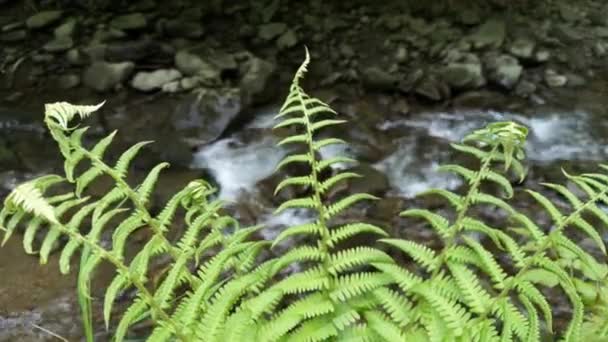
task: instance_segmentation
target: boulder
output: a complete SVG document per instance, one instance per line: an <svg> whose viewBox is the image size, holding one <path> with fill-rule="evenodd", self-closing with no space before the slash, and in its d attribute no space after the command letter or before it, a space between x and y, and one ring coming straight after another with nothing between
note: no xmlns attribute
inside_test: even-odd
<svg viewBox="0 0 608 342"><path fill-rule="evenodd" d="M505 21L501 18L490 18L476 30L473 34L469 36L469 39L475 48L479 49L484 48L491 48L496 49L502 46L506 36L506 26Z"/></svg>
<svg viewBox="0 0 608 342"><path fill-rule="evenodd" d="M361 78L363 85L367 88L371 90L388 91L393 90L397 87L398 79L396 73L391 73L377 66L369 66L361 69Z"/></svg>
<svg viewBox="0 0 608 342"><path fill-rule="evenodd" d="M111 20L110 26L115 29L128 31L135 30L141 30L146 28L148 24L145 16L141 13L137 12L138 13L134 13L118 16Z"/></svg>
<svg viewBox="0 0 608 342"><path fill-rule="evenodd" d="M165 85L181 78L182 74L178 70L174 69L161 69L150 72L138 72L134 77L131 82L131 86L136 89L145 92L161 89Z"/></svg>
<svg viewBox="0 0 608 342"><path fill-rule="evenodd" d="M280 36L287 31L288 27L286 23L280 23L270 23L261 25L258 31L258 37L265 41L270 41Z"/></svg>
<svg viewBox="0 0 608 342"><path fill-rule="evenodd" d="M55 37L59 38L62 37L73 37L75 30L76 30L77 22L75 18L70 18L62 24L55 29L54 32Z"/></svg>
<svg viewBox="0 0 608 342"><path fill-rule="evenodd" d="M48 11L41 11L36 14L31 16L26 20L26 24L27 28L32 29L39 29L44 28L53 24L57 22L62 18L63 12L58 10L50 10Z"/></svg>
<svg viewBox="0 0 608 342"><path fill-rule="evenodd" d="M508 55L498 55L492 54L486 58L486 68L488 71L488 79L492 82L509 90L515 86L520 79L523 69L518 60L512 56Z"/></svg>
<svg viewBox="0 0 608 342"><path fill-rule="evenodd" d="M550 69L546 69L544 76L545 83L550 87L552 88L556 88L565 86L568 82L568 78L564 75L559 74L554 70Z"/></svg>
<svg viewBox="0 0 608 342"><path fill-rule="evenodd" d="M210 85L219 84L221 80L221 70L205 59L198 55L188 50L180 50L175 54L174 62L177 69L185 75L192 76L199 76L202 81Z"/></svg>
<svg viewBox="0 0 608 342"><path fill-rule="evenodd" d="M294 47L298 42L298 38L296 33L294 32L296 31L289 29L291 30L288 30L279 37L276 43L277 43L277 47L282 50Z"/></svg>
<svg viewBox="0 0 608 342"><path fill-rule="evenodd" d="M239 84L242 94L243 101L247 106L252 105L258 105L266 103L271 100L276 96L276 93L269 88L269 81L274 76L277 69L275 64L267 60L262 59L248 53L247 56L242 62L239 67L240 80Z"/></svg>
<svg viewBox="0 0 608 342"><path fill-rule="evenodd" d="M199 38L203 36L204 32L203 26L200 22L194 21L188 21L180 18L178 19L169 20L160 24L162 32L166 35L170 37Z"/></svg>
<svg viewBox="0 0 608 342"><path fill-rule="evenodd" d="M529 60L533 58L536 42L529 38L518 38L510 45L509 50L510 54L514 56L525 60Z"/></svg>
<svg viewBox="0 0 608 342"><path fill-rule="evenodd" d="M206 144L218 139L240 114L243 108L241 92L238 88L221 88L217 89L202 89L196 94L186 97L178 107L172 122L179 135L182 137L196 140L197 144Z"/></svg>
<svg viewBox="0 0 608 342"><path fill-rule="evenodd" d="M442 74L443 78L452 88L459 89L473 89L481 87L486 84L486 81L483 74L482 65L478 57L469 53L462 61L451 63L444 68Z"/></svg>
<svg viewBox="0 0 608 342"><path fill-rule="evenodd" d="M97 91L102 92L108 91L113 89L127 79L133 71L135 66L133 62L112 63L97 61L92 64L84 70L82 80L84 85Z"/></svg>
<svg viewBox="0 0 608 342"><path fill-rule="evenodd" d="M425 77L416 85L415 89L415 93L420 96L428 100L435 101L440 101L447 98L451 96L450 90L448 85L443 83L435 77L431 75Z"/></svg>
<svg viewBox="0 0 608 342"><path fill-rule="evenodd" d="M55 53L60 52L64 52L72 48L74 44L74 40L70 37L64 36L66 37L58 37L46 43L43 47L44 51Z"/></svg>

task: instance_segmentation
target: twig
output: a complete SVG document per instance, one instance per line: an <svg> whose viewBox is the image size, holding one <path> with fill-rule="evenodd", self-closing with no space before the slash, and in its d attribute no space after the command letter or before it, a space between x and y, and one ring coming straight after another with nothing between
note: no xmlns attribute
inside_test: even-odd
<svg viewBox="0 0 608 342"><path fill-rule="evenodd" d="M45 328L36 324L32 323L32 326L54 337L64 342L69 342L67 339Z"/></svg>

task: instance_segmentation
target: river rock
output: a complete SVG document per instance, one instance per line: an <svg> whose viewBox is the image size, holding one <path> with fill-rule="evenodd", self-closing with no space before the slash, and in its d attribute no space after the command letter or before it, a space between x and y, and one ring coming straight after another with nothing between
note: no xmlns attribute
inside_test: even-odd
<svg viewBox="0 0 608 342"><path fill-rule="evenodd" d="M520 78L523 70L523 68L519 63L517 59L509 55L497 55L491 54L486 60L486 68L488 71L488 79L494 83L507 89L511 89L516 85Z"/></svg>
<svg viewBox="0 0 608 342"><path fill-rule="evenodd" d="M147 27L148 23L146 17L141 13L131 13L133 14L122 15L115 18L111 20L110 25L113 28L120 30L130 31L133 30L141 30Z"/></svg>
<svg viewBox="0 0 608 342"><path fill-rule="evenodd" d="M200 56L191 52L188 50L181 50L176 53L174 60L176 68L185 75L192 76L196 76L200 77L201 81L211 85L220 83L220 78L221 70Z"/></svg>
<svg viewBox="0 0 608 342"><path fill-rule="evenodd" d="M288 30L279 37L277 41L277 47L282 50L294 47L298 42L298 38L295 32L296 31L289 29L291 30Z"/></svg>
<svg viewBox="0 0 608 342"><path fill-rule="evenodd" d="M365 87L371 90L388 91L393 90L396 88L398 80L396 73L390 73L377 66L369 66L361 70L361 79Z"/></svg>
<svg viewBox="0 0 608 342"><path fill-rule="evenodd" d="M518 38L510 45L509 50L510 54L514 56L519 58L528 60L532 59L536 44L535 41L529 38Z"/></svg>
<svg viewBox="0 0 608 342"><path fill-rule="evenodd" d="M55 37L59 38L62 37L73 37L75 30L76 30L77 22L75 18L71 18L66 21L55 29L54 32Z"/></svg>
<svg viewBox="0 0 608 342"><path fill-rule="evenodd" d="M426 99L433 101L440 101L450 97L450 91L449 86L440 82L436 77L432 76L427 76L419 82L415 88L415 93L420 96Z"/></svg>
<svg viewBox="0 0 608 342"><path fill-rule="evenodd" d="M131 61L136 62L148 59L152 59L156 61L165 61L169 63L173 60L173 56L174 52L158 41L148 38L136 40L128 40L110 43L106 45L104 56L105 60L111 62L118 62Z"/></svg>
<svg viewBox="0 0 608 342"><path fill-rule="evenodd" d="M269 82L275 73L277 69L276 65L272 62L255 56L251 54L246 54L247 56L243 62L239 65L239 72L241 76L239 86L242 92L242 99L248 105L258 105L266 103L276 96L274 89L270 89Z"/></svg>
<svg viewBox="0 0 608 342"><path fill-rule="evenodd" d="M268 41L272 40L278 37L287 31L288 27L286 23L270 23L260 26L258 32L258 37L263 40Z"/></svg>
<svg viewBox="0 0 608 342"><path fill-rule="evenodd" d="M544 78L545 82L548 86L552 88L556 88L565 86L568 82L568 78L564 75L559 74L555 71L552 69L547 69L545 72Z"/></svg>
<svg viewBox="0 0 608 342"><path fill-rule="evenodd" d="M26 30L13 30L15 31L4 32L0 33L0 42L17 42L25 40L27 38L28 34Z"/></svg>
<svg viewBox="0 0 608 342"><path fill-rule="evenodd" d="M482 65L479 59L476 55L470 54L461 62L452 63L445 67L442 74L444 80L452 87L458 89L474 89L485 85L486 81L483 74Z"/></svg>
<svg viewBox="0 0 608 342"><path fill-rule="evenodd" d="M43 47L44 51L55 53L60 52L64 52L72 48L74 44L74 42L72 38L65 36L63 37L57 37L54 39L46 43Z"/></svg>
<svg viewBox="0 0 608 342"><path fill-rule="evenodd" d="M66 74L68 75L63 75L58 77L57 80L57 85L62 89L69 89L77 87L80 83L81 80L79 75L73 74Z"/></svg>
<svg viewBox="0 0 608 342"><path fill-rule="evenodd" d="M99 61L95 62L85 69L82 80L84 85L97 91L104 92L113 89L127 79L133 71L135 66L133 62L111 63Z"/></svg>
<svg viewBox="0 0 608 342"><path fill-rule="evenodd" d="M506 25L504 19L500 18L491 18L479 27L469 38L475 48L479 49L488 47L491 48L500 48L505 40L506 34Z"/></svg>
<svg viewBox="0 0 608 342"><path fill-rule="evenodd" d="M183 137L197 140L197 144L207 144L217 139L239 115L243 109L241 91L237 88L221 88L217 89L202 89L196 94L188 96L177 108L173 124L178 133Z"/></svg>
<svg viewBox="0 0 608 342"><path fill-rule="evenodd" d="M170 37L198 38L202 37L204 33L204 29L201 23L196 21L190 21L180 18L166 21L161 23L161 29L163 33Z"/></svg>
<svg viewBox="0 0 608 342"><path fill-rule="evenodd" d="M366 193L378 196L383 196L390 188L389 182L387 177L384 173L365 163L360 163L356 166L345 171L348 172L353 172L360 175L360 178L349 179L347 182L349 192L354 193Z"/></svg>
<svg viewBox="0 0 608 342"><path fill-rule="evenodd" d="M40 29L51 25L55 23L61 19L63 12L59 10L51 10L49 11L42 11L30 17L26 20L26 24L27 28L32 29Z"/></svg>
<svg viewBox="0 0 608 342"><path fill-rule="evenodd" d="M131 86L136 89L141 91L146 92L163 88L163 86L179 79L183 76L178 70L174 69L161 69L156 71L148 72L138 72L134 77L131 82Z"/></svg>

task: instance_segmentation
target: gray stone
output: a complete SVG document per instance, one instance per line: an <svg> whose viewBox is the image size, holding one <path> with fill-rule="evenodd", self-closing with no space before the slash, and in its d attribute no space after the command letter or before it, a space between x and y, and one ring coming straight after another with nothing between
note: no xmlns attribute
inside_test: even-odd
<svg viewBox="0 0 608 342"><path fill-rule="evenodd" d="M608 44L604 44L601 42L596 42L593 47L593 50L597 57L605 57L608 52Z"/></svg>
<svg viewBox="0 0 608 342"><path fill-rule="evenodd" d="M395 58L396 62L400 63L404 63L407 62L408 58L408 51L406 47L402 45L400 45L397 49L397 50L395 54Z"/></svg>
<svg viewBox="0 0 608 342"><path fill-rule="evenodd" d="M584 77L577 74L571 73L569 73L565 75L567 79L567 85L570 87L580 87L585 86L587 82L585 78Z"/></svg>
<svg viewBox="0 0 608 342"><path fill-rule="evenodd" d="M66 74L68 75L63 75L58 77L57 82L58 86L62 89L70 89L76 87L80 84L81 80L79 75L73 74Z"/></svg>
<svg viewBox="0 0 608 342"><path fill-rule="evenodd" d="M393 90L396 88L398 80L396 73L390 73L377 66L370 66L361 70L361 79L365 87L372 90L388 91Z"/></svg>
<svg viewBox="0 0 608 342"><path fill-rule="evenodd" d="M185 99L183 103L179 105L172 121L175 128L181 137L195 139L201 144L209 143L220 137L228 127L239 115L243 108L241 93L238 88L221 88L217 89L202 89L196 94Z"/></svg>
<svg viewBox="0 0 608 342"><path fill-rule="evenodd" d="M507 89L511 89L516 85L520 78L523 70L523 68L519 63L517 59L509 55L497 55L491 54L486 60L486 68L488 71L488 78L490 81Z"/></svg>
<svg viewBox="0 0 608 342"><path fill-rule="evenodd" d="M540 49L534 54L534 61L538 63L544 63L548 61L551 57L551 53L548 50Z"/></svg>
<svg viewBox="0 0 608 342"><path fill-rule="evenodd" d="M574 6L565 2L559 2L558 4L561 18L566 21L571 22L578 21L581 17L577 11L577 8Z"/></svg>
<svg viewBox="0 0 608 342"><path fill-rule="evenodd" d="M271 78L275 73L277 69L276 65L269 61L250 55L244 63L242 63L240 69L241 79L239 85L241 89L243 103L248 106L252 104L262 104L272 99L275 95L268 86Z"/></svg>
<svg viewBox="0 0 608 342"><path fill-rule="evenodd" d="M112 27L119 30L140 30L146 28L148 23L146 17L141 13L133 13L130 14L119 16L111 20L110 25Z"/></svg>
<svg viewBox="0 0 608 342"><path fill-rule="evenodd" d="M71 18L55 29L54 32L55 37L59 38L62 37L73 37L74 33L76 29L77 22L75 18Z"/></svg>
<svg viewBox="0 0 608 342"><path fill-rule="evenodd" d="M71 49L74 45L72 38L68 37L56 37L56 38L46 43L43 47L45 51L54 53L67 51L67 50Z"/></svg>
<svg viewBox="0 0 608 342"><path fill-rule="evenodd" d="M525 80L521 80L516 87L514 91L516 95L526 98L530 96L535 92L537 88L535 84L531 82Z"/></svg>
<svg viewBox="0 0 608 342"><path fill-rule="evenodd" d="M427 76L416 86L415 91L416 94L426 99L433 101L440 101L445 98L449 97L449 88L444 87L437 79L431 76Z"/></svg>
<svg viewBox="0 0 608 342"><path fill-rule="evenodd" d="M114 63L110 63L99 61L94 63L84 70L82 80L84 85L97 91L102 92L111 90L118 86L130 76L134 69L134 63L130 62Z"/></svg>
<svg viewBox="0 0 608 342"><path fill-rule="evenodd" d="M29 17L26 21L26 26L30 29L40 29L51 25L55 23L61 19L63 12L58 10L52 10L48 11L43 11Z"/></svg>
<svg viewBox="0 0 608 342"><path fill-rule="evenodd" d="M298 42L298 38L295 32L296 31L289 29L291 30L288 30L279 37L277 41L277 47L280 49L286 49L294 47Z"/></svg>
<svg viewBox="0 0 608 342"><path fill-rule="evenodd" d="M177 80L181 78L182 74L178 70L174 69L161 69L150 72L138 72L133 78L131 82L131 86L136 89L145 92L161 89L164 85Z"/></svg>
<svg viewBox="0 0 608 342"><path fill-rule="evenodd" d="M199 76L206 83L218 84L220 81L221 70L211 63L203 59L202 57L187 50L181 50L176 53L174 61L176 68L185 75L192 76Z"/></svg>
<svg viewBox="0 0 608 342"><path fill-rule="evenodd" d="M25 40L27 38L28 34L26 30L14 30L16 31L12 31L0 33L0 41L5 42L17 42Z"/></svg>
<svg viewBox="0 0 608 342"><path fill-rule="evenodd" d="M568 78L564 75L559 74L555 71L551 69L547 69L545 72L544 78L545 82L548 86L552 88L556 88L565 86L568 82Z"/></svg>
<svg viewBox="0 0 608 342"><path fill-rule="evenodd" d="M184 90L190 90L196 88L201 82L200 78L198 77L185 77L180 80L180 87Z"/></svg>
<svg viewBox="0 0 608 342"><path fill-rule="evenodd" d="M278 37L284 33L288 28L287 24L283 23L271 23L260 26L258 33L258 37L266 41L272 40Z"/></svg>
<svg viewBox="0 0 608 342"><path fill-rule="evenodd" d="M527 38L518 38L511 44L509 48L509 52L516 57L527 60L532 59L536 44L534 40Z"/></svg>
<svg viewBox="0 0 608 342"><path fill-rule="evenodd" d="M506 28L505 21L501 18L491 18L479 27L469 38L475 48L479 49L488 47L489 48L500 48L505 40L506 32Z"/></svg>
<svg viewBox="0 0 608 342"><path fill-rule="evenodd" d="M191 21L187 21L181 18L179 19L169 20L164 23L163 28L163 32L167 35L171 37L200 38L204 35L204 28L200 22Z"/></svg>
<svg viewBox="0 0 608 342"><path fill-rule="evenodd" d="M486 84L486 81L483 75L482 66L478 58L474 55L469 55L468 59L461 62L452 63L445 67L442 74L444 80L452 87L458 89L473 89L478 88Z"/></svg>

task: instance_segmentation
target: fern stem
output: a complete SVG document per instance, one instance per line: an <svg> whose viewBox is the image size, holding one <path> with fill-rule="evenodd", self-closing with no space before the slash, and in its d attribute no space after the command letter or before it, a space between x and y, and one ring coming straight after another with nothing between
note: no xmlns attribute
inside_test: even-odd
<svg viewBox="0 0 608 342"><path fill-rule="evenodd" d="M498 146L496 144L492 149L487 156L482 159L481 166L474 179L471 183L470 188L463 202L463 206L458 210L457 217L453 224L448 229L450 235L441 251L439 255L439 265L444 265L447 252L456 242L456 235L462 228L462 223L472 203L473 196L476 195L483 179L483 175L490 169L492 160L493 161L498 150ZM431 276L434 278L438 275L442 268L438 266Z"/></svg>
<svg viewBox="0 0 608 342"><path fill-rule="evenodd" d="M325 275L329 275L331 264L329 251L331 236L325 217L326 211L322 201L321 186L321 182L319 182L318 167L318 162L316 158L316 152L313 143L313 136L312 123L309 116L304 99L301 92L298 92L299 101L303 104L304 108L303 108L307 138L308 152L310 156L311 177L313 184L313 186L315 209L318 215L318 222L321 229L321 238L319 242L319 248L323 256L323 270ZM333 290L334 282L332 277L328 277L329 285L326 294Z"/></svg>
<svg viewBox="0 0 608 342"><path fill-rule="evenodd" d="M163 322L166 322L172 326L178 338L183 341L192 341L191 337L184 335L181 327L175 322L171 318L159 305L155 300L153 295L149 292L144 283L143 283L137 278L132 276L129 269L125 264L103 248L96 244L91 242L80 234L67 228L61 224L54 225L71 239L76 240L90 248L94 254L97 254L114 265L118 271L126 275L131 283L137 288L139 292L150 307Z"/></svg>

